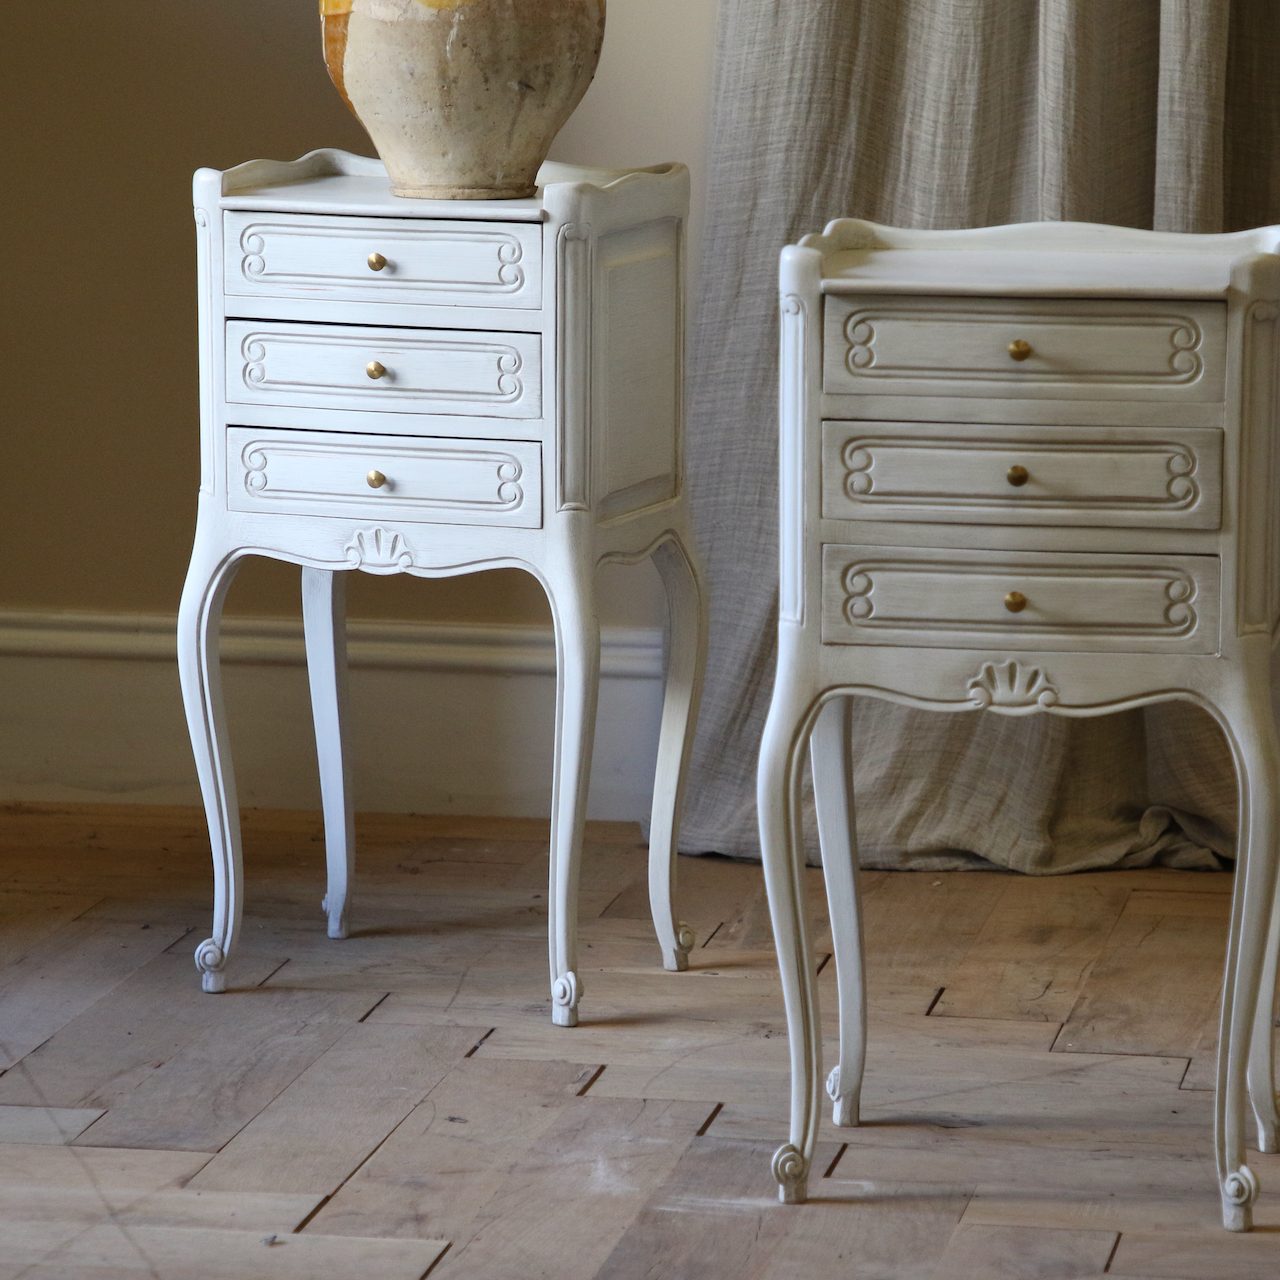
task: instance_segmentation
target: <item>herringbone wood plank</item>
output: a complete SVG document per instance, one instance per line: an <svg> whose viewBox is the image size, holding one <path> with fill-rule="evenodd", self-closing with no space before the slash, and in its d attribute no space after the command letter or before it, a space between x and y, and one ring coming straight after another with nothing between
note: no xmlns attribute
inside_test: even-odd
<svg viewBox="0 0 1280 1280"><path fill-rule="evenodd" d="M20 1141L0 1145L0 1278L103 1280L138 1273L141 1246L161 1275L190 1264L210 1275L341 1274L358 1257L362 1276L433 1277L730 1280L1097 1274L1208 1279L1280 1274L1280 1157L1249 1157L1264 1186L1255 1235L1237 1243L1220 1232L1210 1155L1211 1079L1185 1070L1192 1053L1207 1059L1231 878L1155 869L1031 882L997 874L864 874L871 1039L862 1128L839 1131L824 1118L808 1206L778 1205L768 1165L787 1128L787 1045L759 869L716 859L680 862L700 940L688 974L663 973L645 906L644 853L636 826L596 823L588 832L582 880L582 1025L574 1031L549 1026L545 962L545 821L361 816L353 937L329 941L318 906L325 872L318 814L246 813L247 919L227 996L203 996L188 952L206 927L210 893L207 843L198 811L107 806L0 806L0 1018L0 1038L16 1059L0 1077L2 1118ZM834 969L819 979L829 1054L834 1028ZM815 915L825 913L820 871L804 877ZM264 1246L266 1226L302 1247Z"/></svg>

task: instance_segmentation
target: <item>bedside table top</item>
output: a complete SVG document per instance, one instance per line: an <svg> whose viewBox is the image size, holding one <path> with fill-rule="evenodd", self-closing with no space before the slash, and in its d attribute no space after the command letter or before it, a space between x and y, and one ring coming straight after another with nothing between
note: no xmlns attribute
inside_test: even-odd
<svg viewBox="0 0 1280 1280"><path fill-rule="evenodd" d="M643 181L648 177L665 178L685 172L682 164L665 164L642 169L589 168L546 161L539 172L539 192L531 198L509 200L427 200L393 196L382 161L333 149L321 149L294 161L254 160L223 172L204 168L196 173L196 187L216 181L221 194L220 207L229 210L483 221L542 221L546 219L544 188L562 184L609 188L625 182Z"/></svg>
<svg viewBox="0 0 1280 1280"><path fill-rule="evenodd" d="M1280 246L1280 226L1216 235L1189 235L1083 223L1041 222L954 231L921 231L887 227L861 220L845 219L829 223L823 234L806 236L798 246L823 252L822 291L829 294L891 293L906 294L989 294L993 295L1221 298L1227 293L1235 265L1258 254L1275 254Z"/></svg>

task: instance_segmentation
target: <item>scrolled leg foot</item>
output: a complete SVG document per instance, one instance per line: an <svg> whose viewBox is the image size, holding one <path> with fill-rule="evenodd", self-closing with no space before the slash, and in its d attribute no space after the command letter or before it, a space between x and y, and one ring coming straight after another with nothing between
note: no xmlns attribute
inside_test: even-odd
<svg viewBox="0 0 1280 1280"><path fill-rule="evenodd" d="M345 900L337 904L334 909L330 907L332 895L326 895L322 900L321 907L328 917L328 937L332 939L346 939L349 935L349 929L347 918Z"/></svg>
<svg viewBox="0 0 1280 1280"><path fill-rule="evenodd" d="M664 968L670 971L677 972L687 971L689 954L696 944L696 935L691 926L681 920L678 926L676 937L678 945L674 949L664 952Z"/></svg>
<svg viewBox="0 0 1280 1280"><path fill-rule="evenodd" d="M797 1147L789 1143L778 1149L773 1158L772 1165L772 1172L779 1185L779 1199L783 1204L801 1204L807 1202L807 1181L808 1167L803 1155Z"/></svg>
<svg viewBox="0 0 1280 1280"><path fill-rule="evenodd" d="M1258 1137L1257 1150L1262 1153L1273 1154L1280 1151L1280 1144L1278 1140L1276 1106L1273 1102L1273 1106L1269 1114L1261 1109L1256 1109L1255 1114Z"/></svg>
<svg viewBox="0 0 1280 1280"><path fill-rule="evenodd" d="M1259 1185L1256 1177L1247 1166L1242 1166L1224 1179L1221 1190L1224 1227L1228 1230L1242 1232L1252 1230L1252 1207L1259 1195Z"/></svg>
<svg viewBox="0 0 1280 1280"><path fill-rule="evenodd" d="M557 979L552 988L552 1021L555 1026L573 1027L578 1025L577 1007L583 993L583 987L575 973L569 972Z"/></svg>
<svg viewBox="0 0 1280 1280"><path fill-rule="evenodd" d="M222 993L226 991L227 981L225 970L226 956L222 948L215 939L211 938L201 943L195 953L195 963L202 976L202 988L207 993Z"/></svg>
<svg viewBox="0 0 1280 1280"><path fill-rule="evenodd" d="M826 1090L833 1103L833 1123L839 1127L857 1127L860 1122L859 1094L856 1090L842 1096L840 1090L841 1071L838 1065L830 1072L826 1084Z"/></svg>
<svg viewBox="0 0 1280 1280"><path fill-rule="evenodd" d="M833 1111L833 1123L838 1127L858 1127L860 1123L859 1100L855 1095L849 1095L834 1100Z"/></svg>

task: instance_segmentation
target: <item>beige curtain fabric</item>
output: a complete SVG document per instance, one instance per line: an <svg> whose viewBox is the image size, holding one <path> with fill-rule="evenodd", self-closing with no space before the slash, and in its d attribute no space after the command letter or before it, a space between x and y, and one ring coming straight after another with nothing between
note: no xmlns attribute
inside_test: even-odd
<svg viewBox="0 0 1280 1280"><path fill-rule="evenodd" d="M1256 0L722 0L703 291L691 369L690 481L712 584L712 655L681 840L684 851L759 857L754 798L755 757L772 687L776 617L776 265L779 248L840 215L911 227L950 228L1064 218L1201 233L1280 221L1280 2ZM1090 721L924 713L859 699L854 720L859 841L864 865L884 867L1002 866L1037 874L1160 861L1211 868L1232 854L1236 787L1224 739L1205 713L1179 703Z"/></svg>

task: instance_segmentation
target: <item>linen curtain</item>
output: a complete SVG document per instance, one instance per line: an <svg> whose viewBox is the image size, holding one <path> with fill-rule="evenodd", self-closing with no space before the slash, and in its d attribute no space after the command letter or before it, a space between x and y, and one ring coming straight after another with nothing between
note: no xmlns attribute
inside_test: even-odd
<svg viewBox="0 0 1280 1280"><path fill-rule="evenodd" d="M1280 4L1263 0L721 0L704 271L691 369L689 476L712 591L711 661L683 822L682 850L759 858L753 777L775 662L777 557L776 268L780 247L842 215L909 227L951 228L1063 218L1196 233L1280 222ZM854 699L858 835L863 866L920 868L998 865L1037 874L1155 862L1210 867L1233 855L1236 791L1225 739L1204 711L1177 702L1088 721L919 712L870 699Z"/></svg>

